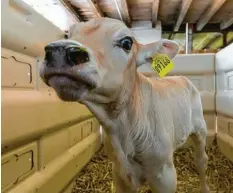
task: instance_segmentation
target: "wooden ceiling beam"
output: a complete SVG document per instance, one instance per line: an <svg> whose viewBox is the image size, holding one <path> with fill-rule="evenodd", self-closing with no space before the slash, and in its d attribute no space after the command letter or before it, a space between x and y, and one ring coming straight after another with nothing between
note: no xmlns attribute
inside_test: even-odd
<svg viewBox="0 0 233 193"><path fill-rule="evenodd" d="M178 31L181 25L188 10L192 2L192 0L182 0L181 8L180 11L177 21L175 25L174 30L176 32Z"/></svg>
<svg viewBox="0 0 233 193"><path fill-rule="evenodd" d="M103 14L100 8L99 9L99 4L98 6L97 2L95 3L91 0L87 0L90 5L91 5L93 13L99 18L104 16L103 15Z"/></svg>
<svg viewBox="0 0 233 193"><path fill-rule="evenodd" d="M194 23L194 33L202 33L206 32L204 33L211 32L222 32L222 30L220 28L220 23L210 23L206 24L204 28L200 31L196 31L195 28L196 30L196 26ZM170 33L175 31L172 30L174 29L173 25L169 24L170 25L164 25L163 23L162 27L162 31L166 33ZM177 33L185 33L185 24L181 24L181 25ZM233 25L229 26L226 30L227 31L233 31Z"/></svg>
<svg viewBox="0 0 233 193"><path fill-rule="evenodd" d="M196 28L197 31L201 31L205 25L209 22L212 17L221 7L226 1L227 0L213 0L211 4L204 12L201 16L197 23Z"/></svg>
<svg viewBox="0 0 233 193"><path fill-rule="evenodd" d="M156 25L158 15L159 5L159 0L153 0L152 5L152 26L155 27Z"/></svg>
<svg viewBox="0 0 233 193"><path fill-rule="evenodd" d="M61 0L61 2L67 9L72 15L74 15L78 22L82 21L81 20L80 17L77 12L76 12L68 1L69 0Z"/></svg>
<svg viewBox="0 0 233 193"><path fill-rule="evenodd" d="M225 29L232 25L233 25L233 16L232 14L231 18L227 19L228 20L223 20L220 24L220 26L221 30Z"/></svg>
<svg viewBox="0 0 233 193"><path fill-rule="evenodd" d="M85 12L86 10L88 13L88 11L95 15L98 19L99 18L103 16L103 14L96 1L94 3L93 0L86 0L86 3L90 5L91 8L90 8L86 6L85 8L85 3L84 5L83 1L77 0L64 0L64 2L66 1L68 2L74 7L81 10L83 14L82 18L83 17L84 18L86 17ZM84 11L82 11L82 6L83 4L83 9Z"/></svg>
<svg viewBox="0 0 233 193"><path fill-rule="evenodd" d="M131 19L129 13L127 2L126 0L112 0L114 1L117 8L118 13L121 20L125 22L128 26L131 26Z"/></svg>
<svg viewBox="0 0 233 193"><path fill-rule="evenodd" d="M126 23L126 24L130 26L131 25L131 21L129 13L127 1L125 0L121 0L121 3L123 15L124 20Z"/></svg>

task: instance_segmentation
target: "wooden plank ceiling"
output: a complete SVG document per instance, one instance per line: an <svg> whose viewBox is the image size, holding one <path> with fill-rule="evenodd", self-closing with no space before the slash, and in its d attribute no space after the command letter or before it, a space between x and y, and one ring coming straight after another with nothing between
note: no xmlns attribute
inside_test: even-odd
<svg viewBox="0 0 233 193"><path fill-rule="evenodd" d="M92 18L101 17L108 17L121 20L126 23L127 26L131 27L132 22L137 21L151 21L154 28L158 20L162 22L163 37L168 38L172 38L175 40L179 41L182 49L185 44L185 34L184 36L185 23L192 23L194 27L193 49L207 49L205 48L217 49L222 47L223 33L227 44L233 41L233 0L64 0L62 1L74 10L78 16L80 21L86 21Z"/></svg>

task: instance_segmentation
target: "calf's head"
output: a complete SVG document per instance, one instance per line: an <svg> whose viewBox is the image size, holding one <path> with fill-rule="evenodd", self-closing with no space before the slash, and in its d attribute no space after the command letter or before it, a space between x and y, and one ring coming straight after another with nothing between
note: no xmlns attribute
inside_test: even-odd
<svg viewBox="0 0 233 193"><path fill-rule="evenodd" d="M77 101L81 102L85 100L88 95L96 92L103 93L108 96L115 95L121 90L125 83L124 80L135 75L137 67L151 63L152 56L158 53L166 53L171 59L178 53L179 47L175 42L167 40L161 40L157 42L146 45L141 45L133 38L130 30L120 21L108 18L102 18L100 19L93 19L87 22L74 24L69 30L68 39L60 40L48 44L45 48L45 58L43 63L40 68L40 75L46 84L54 88L60 98L66 101Z"/></svg>

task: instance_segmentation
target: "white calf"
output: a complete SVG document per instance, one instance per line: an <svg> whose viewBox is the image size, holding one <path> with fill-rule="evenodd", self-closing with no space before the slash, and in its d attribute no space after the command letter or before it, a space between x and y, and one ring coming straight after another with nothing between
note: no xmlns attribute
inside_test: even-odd
<svg viewBox="0 0 233 193"><path fill-rule="evenodd" d="M174 41L163 40L147 45L141 45L136 42L130 31L122 22L111 19L103 18L95 19L85 23L78 23L71 27L68 40L60 40L52 43L45 47L46 55L45 60L41 68L41 76L48 85L54 88L61 99L67 101L77 101L86 105L104 127L107 136L105 144L109 157L114 162L113 173L117 193L135 192L145 181L149 182L153 190L160 193L171 193L176 191L176 172L173 162L173 152L184 144L190 135L196 147L196 163L202 184L202 193L208 193L208 188L205 177L207 158L205 151L207 128L204 120L200 94L193 84L186 77L149 78L138 72L137 67L150 64L153 56L157 53L163 53L172 58L178 53L179 47Z"/></svg>

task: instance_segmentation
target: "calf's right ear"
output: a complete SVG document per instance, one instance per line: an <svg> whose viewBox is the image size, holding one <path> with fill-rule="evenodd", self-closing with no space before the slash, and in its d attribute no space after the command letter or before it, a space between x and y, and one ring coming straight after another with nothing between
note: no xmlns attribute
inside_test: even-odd
<svg viewBox="0 0 233 193"><path fill-rule="evenodd" d="M178 54L179 50L179 44L174 41L169 40L165 39L162 39L162 40L149 44L139 46L138 51L136 57L136 63L138 67L144 64L153 62L152 61L152 57L159 53L162 54L166 54L171 59L175 57Z"/></svg>

